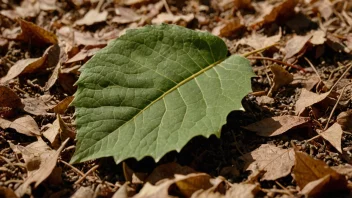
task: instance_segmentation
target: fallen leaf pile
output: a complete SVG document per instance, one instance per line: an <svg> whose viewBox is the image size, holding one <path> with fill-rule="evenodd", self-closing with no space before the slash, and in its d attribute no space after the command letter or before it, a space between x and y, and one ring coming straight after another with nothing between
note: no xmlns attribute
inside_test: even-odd
<svg viewBox="0 0 352 198"><path fill-rule="evenodd" d="M5 0L0 3L0 197L86 197L134 197L138 198L155 197L229 198L234 197L248 198L253 197L299 197L344 196L349 198L352 194L352 93L352 58L352 2L333 0L211 0L207 1L189 0L182 1L162 0L116 0L112 1L92 0L29 0L13 1ZM223 126L220 138L212 137L195 137L179 152L170 152L156 163L149 156L141 160L128 159L116 165L112 157L75 164L68 164L76 148L76 127L74 109L71 105L77 88L75 84L86 62L100 50L130 29L161 23L175 24L195 30L211 32L224 40L231 54L241 54L247 56L257 77L252 78L253 92L242 100L243 111L232 111L227 118L227 124ZM98 127L99 123L91 122L91 127ZM98 133L89 138L100 138Z"/></svg>

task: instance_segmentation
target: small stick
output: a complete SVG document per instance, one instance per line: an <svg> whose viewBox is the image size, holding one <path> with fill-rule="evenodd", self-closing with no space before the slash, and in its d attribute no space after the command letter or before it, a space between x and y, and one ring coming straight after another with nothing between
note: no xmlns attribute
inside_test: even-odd
<svg viewBox="0 0 352 198"><path fill-rule="evenodd" d="M332 91L338 83L347 73L352 67L352 66L351 62L349 66L341 76L335 83L331 88L330 91Z"/></svg>
<svg viewBox="0 0 352 198"><path fill-rule="evenodd" d="M339 97L332 110L330 114L325 127L324 130L326 130L328 126L332 116L337 106L343 95L346 88L347 87L350 85L352 85L352 83L349 83L351 84L347 84L346 87L345 85Z"/></svg>
<svg viewBox="0 0 352 198"><path fill-rule="evenodd" d="M295 65L285 62L271 58L267 57L248 57L248 59L262 60L266 60L274 62L288 66L302 71L305 72L307 72L302 67Z"/></svg>
<svg viewBox="0 0 352 198"><path fill-rule="evenodd" d="M277 45L278 45L278 43L274 43L274 44L261 48L253 51L247 52L249 53L242 54L242 56L247 57L253 54L260 52L265 51L265 50Z"/></svg>
<svg viewBox="0 0 352 198"><path fill-rule="evenodd" d="M99 166L100 165L96 165L94 166L89 170L78 180L73 184L77 185L83 181L88 175L96 170Z"/></svg>
<svg viewBox="0 0 352 198"><path fill-rule="evenodd" d="M68 163L62 160L59 160L60 162L69 167L75 172L82 176L83 177L86 175L75 167Z"/></svg>
<svg viewBox="0 0 352 198"><path fill-rule="evenodd" d="M288 193L286 194L288 194L293 197L295 196L285 187L277 181L274 182L284 190Z"/></svg>
<svg viewBox="0 0 352 198"><path fill-rule="evenodd" d="M304 57L304 58L308 63L314 71L319 78L320 81L322 81L322 80L318 72L315 67L310 61L308 58Z"/></svg>

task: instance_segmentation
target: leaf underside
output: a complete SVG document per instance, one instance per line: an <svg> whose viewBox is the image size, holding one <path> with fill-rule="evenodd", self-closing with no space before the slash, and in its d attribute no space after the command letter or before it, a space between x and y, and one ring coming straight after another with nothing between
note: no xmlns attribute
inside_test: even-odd
<svg viewBox="0 0 352 198"><path fill-rule="evenodd" d="M173 150L179 151L189 140L196 136L201 135L208 137L213 134L219 137L221 127L226 121L226 117L231 110L238 110L241 106L241 101L244 96L251 91L250 78L253 74L248 60L240 56L234 55L226 59L227 47L221 39L208 33L195 31L173 25L148 26L129 31L100 51L84 65L82 72L77 83L78 87L73 104L76 108L77 140L76 151L70 163L80 162L102 157L113 156L117 163L125 159L133 157L138 160L146 156L151 156L157 161L166 153Z"/></svg>

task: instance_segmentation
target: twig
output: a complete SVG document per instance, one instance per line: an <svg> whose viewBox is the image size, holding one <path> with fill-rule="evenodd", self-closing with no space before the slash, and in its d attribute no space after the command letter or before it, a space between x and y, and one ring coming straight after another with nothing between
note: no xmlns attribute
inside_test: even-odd
<svg viewBox="0 0 352 198"><path fill-rule="evenodd" d="M266 60L274 62L288 66L293 68L298 69L304 72L307 72L302 67L295 65L285 62L271 58L267 57L248 57L248 59L262 60Z"/></svg>
<svg viewBox="0 0 352 198"><path fill-rule="evenodd" d="M341 76L335 83L331 88L330 91L332 91L338 83L346 74L352 67L352 63L350 63L348 67L345 71Z"/></svg>
<svg viewBox="0 0 352 198"><path fill-rule="evenodd" d="M89 174L96 170L99 166L100 165L96 165L94 166L89 170L78 180L73 184L77 185L83 181Z"/></svg>
<svg viewBox="0 0 352 198"><path fill-rule="evenodd" d="M259 52L265 51L265 50L277 45L278 45L278 43L274 43L274 44L261 48L253 51L247 52L249 53L242 54L242 56L247 57L253 54L255 54Z"/></svg>
<svg viewBox="0 0 352 198"><path fill-rule="evenodd" d="M320 81L319 84L322 80L318 72L315 67L310 61L308 58L304 57L304 58L308 63L310 66L314 71L319 78Z"/></svg>
<svg viewBox="0 0 352 198"><path fill-rule="evenodd" d="M340 94L338 99L335 104L330 114L325 127L324 130L326 130L328 126L332 116L337 106L343 95L346 88L347 87L350 85L352 85L352 83L350 83L345 86L344 87L341 92L341 94Z"/></svg>
<svg viewBox="0 0 352 198"><path fill-rule="evenodd" d="M62 160L59 160L60 162L69 167L75 172L83 177L86 175L75 167L68 163Z"/></svg>
<svg viewBox="0 0 352 198"><path fill-rule="evenodd" d="M163 0L163 3L165 8L168 13L168 14L173 15L173 13L171 11L167 2L167 0Z"/></svg>
<svg viewBox="0 0 352 198"><path fill-rule="evenodd" d="M288 194L293 197L295 196L285 187L277 181L274 182L284 190L288 193L286 194Z"/></svg>

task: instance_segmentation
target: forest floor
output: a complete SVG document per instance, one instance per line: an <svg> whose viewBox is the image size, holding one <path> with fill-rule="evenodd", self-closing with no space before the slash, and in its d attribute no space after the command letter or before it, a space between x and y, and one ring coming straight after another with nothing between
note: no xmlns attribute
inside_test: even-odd
<svg viewBox="0 0 352 198"><path fill-rule="evenodd" d="M0 197L137 197L307 197L351 197L352 183L352 74L352 1L333 0L148 0L1 0L0 8ZM231 54L243 54L270 46L265 50L248 56L256 76L252 78L252 92L242 100L243 111L229 111L227 122L223 127L220 140L213 135L209 138L195 137L178 153L174 151L167 154L156 164L152 158L147 157L138 162L132 158L116 165L112 158L103 158L75 164L68 164L75 150L75 122L74 107L69 105L77 88L74 84L80 75L79 68L110 41L124 34L126 30L159 23L175 24L195 30L208 31L224 40ZM71 138L65 143L63 136Z"/></svg>

